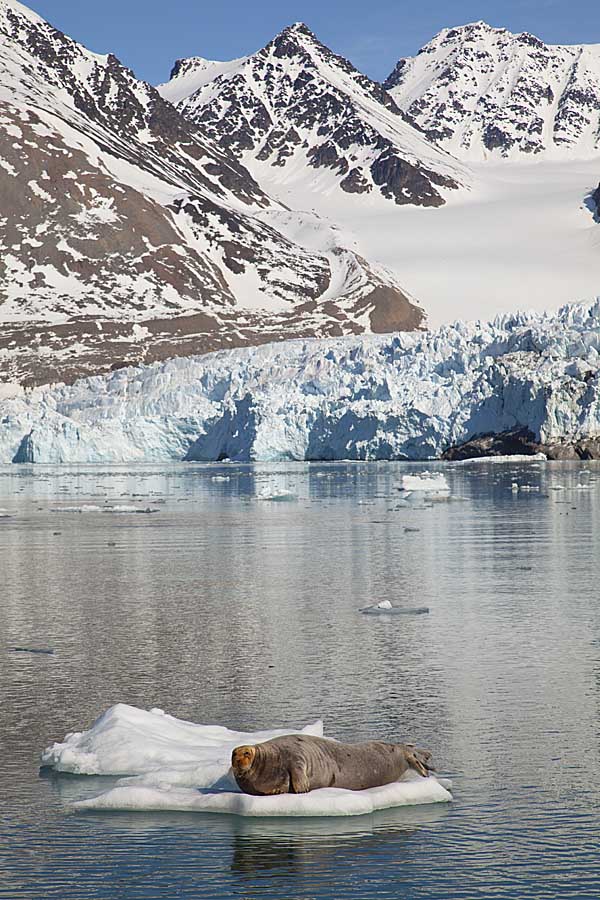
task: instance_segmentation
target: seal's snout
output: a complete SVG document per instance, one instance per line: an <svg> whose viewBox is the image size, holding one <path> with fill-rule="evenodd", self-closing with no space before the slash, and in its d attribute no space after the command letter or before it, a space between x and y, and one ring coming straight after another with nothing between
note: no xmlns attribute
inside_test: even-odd
<svg viewBox="0 0 600 900"><path fill-rule="evenodd" d="M256 753L256 748L252 746L242 746L234 749L232 753L232 768L236 771L245 771L249 769L254 761Z"/></svg>

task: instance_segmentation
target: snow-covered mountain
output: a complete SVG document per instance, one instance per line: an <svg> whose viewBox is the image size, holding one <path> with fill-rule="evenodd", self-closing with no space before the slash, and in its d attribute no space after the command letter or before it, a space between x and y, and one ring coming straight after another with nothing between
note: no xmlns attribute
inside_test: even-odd
<svg viewBox="0 0 600 900"><path fill-rule="evenodd" d="M394 272L400 283L421 302L431 326L461 318L469 319L522 308L550 309L598 294L600 282L599 232L593 195L600 177L600 149L593 150L591 136L595 127L589 86L583 71L596 50L587 47L570 77L550 47L543 51L538 40L477 24L445 31L414 59L400 64L384 92L321 44L304 25L289 27L258 53L229 62L212 62L198 57L176 63L171 80L159 90L224 148L231 147L267 193L295 209L309 209L353 236L358 253ZM503 130L525 146L525 135L535 130L527 117L550 109L540 94L557 98L557 135L580 134L580 143L538 153L486 148L478 136L465 149L460 143L479 116L488 116L480 126L489 142ZM447 173L460 187L451 189L432 184L439 197L401 183L399 196L373 181L371 169L383 136L392 142L394 157L427 159L427 170ZM444 146L457 156L432 154L434 143L445 139L436 126L438 114L441 129L449 116L453 123ZM498 95L512 98L493 105L484 86L496 78ZM354 193L354 174L361 176L364 193Z"/></svg>
<svg viewBox="0 0 600 900"><path fill-rule="evenodd" d="M599 181L597 48L546 48L537 39L478 24L444 31L413 60L400 61L385 90L321 44L305 25L291 25L259 52L224 64L197 58L177 62L170 81L158 90L139 80L113 56L94 55L14 0L0 0L0 380L38 384L165 358L294 337L331 336L412 329L527 307L543 309L598 294L600 282Z"/></svg>
<svg viewBox="0 0 600 900"><path fill-rule="evenodd" d="M235 152L262 184L306 185L311 192L331 193L340 190L349 194L377 194L400 205L441 206L448 195L470 180L466 169L426 140L380 85L358 72L350 63L324 46L303 23L296 23L277 35L267 46L252 55L226 63L216 63L197 57L176 62L170 81L158 87L163 97L175 103L181 112L222 147Z"/></svg>
<svg viewBox="0 0 600 900"><path fill-rule="evenodd" d="M547 45L529 33L514 34L502 28L493 28L482 21L456 28L444 29L414 57L401 59L384 84L400 108L415 120L429 138L459 157L485 158L491 155L506 157L543 154L588 156L600 150L600 45Z"/></svg>
<svg viewBox="0 0 600 900"><path fill-rule="evenodd" d="M3 378L35 382L64 379L140 360L150 360L298 335L326 335L419 326L423 313L401 289L397 277L370 263L344 242L341 232L309 215L293 212L271 199L229 149L218 146L152 87L140 81L112 55L98 56L70 39L15 0L0 0L0 357Z"/></svg>
<svg viewBox="0 0 600 900"><path fill-rule="evenodd" d="M447 449L482 434L526 431L530 442L544 444L557 457L600 455L600 302L564 307L557 315L519 314L484 322L446 326L435 332L285 342L169 361L82 380L72 385L18 392L0 402L0 461L54 463L186 459L197 460L426 459L440 456Z"/></svg>

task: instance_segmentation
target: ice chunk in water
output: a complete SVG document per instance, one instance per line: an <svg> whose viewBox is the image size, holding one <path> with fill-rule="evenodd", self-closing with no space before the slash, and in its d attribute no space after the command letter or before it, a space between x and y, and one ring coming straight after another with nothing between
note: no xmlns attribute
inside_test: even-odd
<svg viewBox="0 0 600 900"><path fill-rule="evenodd" d="M393 784L357 792L331 788L318 790L300 795L287 794L268 797L254 797L241 793L229 773L231 752L239 744L261 742L282 734L299 733L290 728L250 733L236 732L222 726L200 725L177 719L158 709L146 711L118 703L99 717L87 731L72 733L43 751L42 762L58 771L79 774L127 774L135 777L124 778L114 787L96 797L74 803L81 810L182 810L205 812L234 813L243 816L340 816L359 815L386 808L426 803L447 802L452 799L449 790L434 777L423 778L412 772ZM322 722L318 721L301 729L301 733L323 736Z"/></svg>
<svg viewBox="0 0 600 900"><path fill-rule="evenodd" d="M440 474L436 475L425 471L422 475L403 475L402 478L401 490L409 492L432 493L440 495L449 495L450 491L448 483L444 475Z"/></svg>
<svg viewBox="0 0 600 900"><path fill-rule="evenodd" d="M235 791L210 792L168 787L157 788L130 785L118 786L94 798L76 802L74 808L82 810L159 810L225 813L256 817L356 816L394 807L443 802L453 799L448 789L449 782L444 786L433 776L423 778L415 773L408 773L401 779L393 783L361 791L327 788L311 791L305 794L284 794L266 797L252 796Z"/></svg>

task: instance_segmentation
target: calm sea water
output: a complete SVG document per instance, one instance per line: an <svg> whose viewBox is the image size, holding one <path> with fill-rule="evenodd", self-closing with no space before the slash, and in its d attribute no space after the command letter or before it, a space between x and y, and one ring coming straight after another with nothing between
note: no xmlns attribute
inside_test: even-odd
<svg viewBox="0 0 600 900"><path fill-rule="evenodd" d="M400 474L426 468L397 464L33 468L12 466L0 470L0 561L0 897L72 900L182 898L592 898L600 897L600 468L598 464L431 466L445 471L455 500L397 508ZM326 734L343 739L412 739L432 750L440 772L453 778L455 803L342 820L244 820L216 815L72 814L68 801L97 792L111 781L39 774L39 753L51 742L88 725L117 700L147 708L158 706L181 718L243 729L298 726L323 716ZM387 598L395 604L431 607L426 617L362 617L357 608ZM157 509L151 514L64 511L65 507L107 504ZM260 491L297 493L297 502L258 501ZM54 649L53 655L11 652L16 647ZM540 489L514 494L513 480Z"/></svg>

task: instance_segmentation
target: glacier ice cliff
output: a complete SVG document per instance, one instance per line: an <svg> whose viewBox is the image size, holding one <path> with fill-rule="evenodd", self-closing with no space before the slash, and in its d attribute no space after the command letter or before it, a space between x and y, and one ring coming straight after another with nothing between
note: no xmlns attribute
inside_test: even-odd
<svg viewBox="0 0 600 900"><path fill-rule="evenodd" d="M457 323L431 332L290 341L129 368L63 385L0 392L0 462L69 463L182 460L325 460L430 459L475 436L526 427L540 443L600 436L600 299L592 302L569 305L554 313L522 313L500 316L491 322Z"/></svg>

